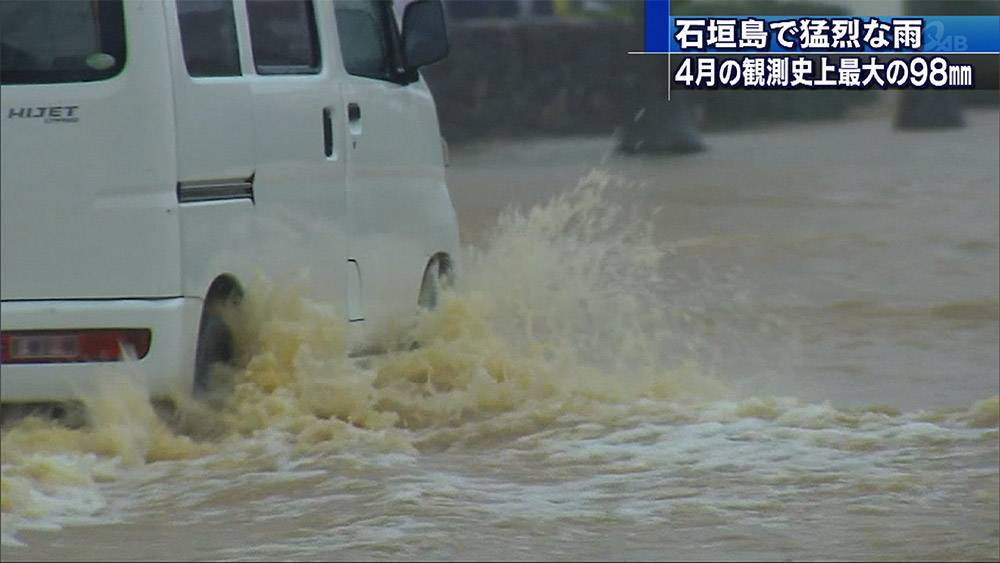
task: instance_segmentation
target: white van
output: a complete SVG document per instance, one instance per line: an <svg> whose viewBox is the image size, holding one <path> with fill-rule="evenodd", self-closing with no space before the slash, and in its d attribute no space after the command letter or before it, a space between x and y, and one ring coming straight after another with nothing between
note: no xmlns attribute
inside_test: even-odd
<svg viewBox="0 0 1000 563"><path fill-rule="evenodd" d="M356 351L392 320L433 304L437 285L454 274L458 266L458 225L445 182L444 155L433 98L416 69L445 57L448 49L440 1L418 0L407 3L399 29L395 6L388 0L270 0L0 1L0 80L2 84L0 309L0 400L4 403L62 402L94 387L129 347L142 366L154 397L201 390L210 385L210 365L231 358L232 335L218 311L221 304L236 300L258 271L273 280L307 269L312 297L335 305L350 325Z"/></svg>

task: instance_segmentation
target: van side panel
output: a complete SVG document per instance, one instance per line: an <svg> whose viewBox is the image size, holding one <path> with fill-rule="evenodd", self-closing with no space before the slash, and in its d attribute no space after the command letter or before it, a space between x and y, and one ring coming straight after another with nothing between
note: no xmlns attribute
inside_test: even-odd
<svg viewBox="0 0 1000 563"><path fill-rule="evenodd" d="M4 300L161 297L180 295L178 218L175 195L174 120L161 3L125 3L127 59L122 73L105 81L81 83L3 85L0 138L3 154L0 182L0 293ZM47 119L55 114L76 119Z"/></svg>
<svg viewBox="0 0 1000 563"><path fill-rule="evenodd" d="M338 77L331 73L331 46L334 41L332 15L326 2L314 2L314 24L311 32L297 31L304 44L318 49L317 68L290 69L288 73L273 73L264 67L252 79L254 129L259 133L255 138L257 221L255 225L260 268L279 286L293 285L315 299L331 305L346 319L348 267L346 248L350 225L347 215L346 172L344 138L345 121L339 112L343 103ZM263 25L250 28L260 46L279 49L287 44L265 32L281 30L275 23L275 30Z"/></svg>
<svg viewBox="0 0 1000 563"><path fill-rule="evenodd" d="M363 285L364 327L352 324L352 346L391 331L416 312L421 285L429 259L441 253L449 256L448 264L458 267L458 224L445 182L442 145L433 98L422 78L399 72L403 65L398 27L399 13L393 13L393 4L374 0L334 4L338 32L348 134L347 141L348 207L351 224L349 255L357 265Z"/></svg>
<svg viewBox="0 0 1000 563"><path fill-rule="evenodd" d="M369 321L365 333L376 335L391 323L414 313L425 267L432 256L441 252L448 254L457 266L459 257L457 220L446 185L441 142L433 99L423 80L404 86L393 83L349 75L345 80L345 99L361 106L362 132L350 140L348 166L349 206L352 222L350 255L359 262L367 293L379 296L377 300L364 300Z"/></svg>
<svg viewBox="0 0 1000 563"><path fill-rule="evenodd" d="M213 280L221 274L231 275L241 283L247 283L253 274L257 255L254 232L255 208L253 188L255 183L254 138L250 77L244 75L191 77L186 65L177 5L168 1L164 6L173 81L177 166L181 251L182 294L203 299ZM234 4L237 38L244 49L249 47L241 21L243 1ZM205 41L208 30L193 26L186 29L189 49L194 41ZM197 196L189 199L186 194L190 191ZM233 197L234 190L244 197Z"/></svg>

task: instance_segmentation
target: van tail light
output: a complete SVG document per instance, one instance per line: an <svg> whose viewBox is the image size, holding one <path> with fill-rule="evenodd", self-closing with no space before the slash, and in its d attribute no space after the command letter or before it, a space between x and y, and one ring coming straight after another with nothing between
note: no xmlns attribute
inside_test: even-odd
<svg viewBox="0 0 1000 563"><path fill-rule="evenodd" d="M88 362L110 362L123 360L126 356L122 349L129 349L136 359L143 359L149 351L151 340L151 331L147 329L82 329L78 330L40 330L6 331L0 333L0 363L7 364Z"/></svg>

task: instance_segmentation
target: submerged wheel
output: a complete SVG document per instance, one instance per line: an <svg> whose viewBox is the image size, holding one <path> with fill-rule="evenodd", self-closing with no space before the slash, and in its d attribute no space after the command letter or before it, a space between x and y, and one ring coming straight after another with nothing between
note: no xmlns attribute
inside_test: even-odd
<svg viewBox="0 0 1000 563"><path fill-rule="evenodd" d="M224 381L220 381L217 368L218 364L232 365L234 358L234 341L232 331L218 312L206 310L202 316L199 331L199 337L196 352L194 386L193 392L196 398L203 398L217 393L224 388Z"/></svg>
<svg viewBox="0 0 1000 563"><path fill-rule="evenodd" d="M440 254L432 257L427 266L424 273L420 290L418 297L418 305L426 309L432 309L436 308L441 290L451 286L451 265L447 255Z"/></svg>

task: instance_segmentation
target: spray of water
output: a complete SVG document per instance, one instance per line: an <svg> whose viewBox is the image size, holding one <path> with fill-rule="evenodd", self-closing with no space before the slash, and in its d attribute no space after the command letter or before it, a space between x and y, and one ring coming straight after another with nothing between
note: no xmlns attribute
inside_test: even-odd
<svg viewBox="0 0 1000 563"><path fill-rule="evenodd" d="M418 348L393 351L362 366L347 359L344 325L335 309L307 300L297 285L277 287L260 278L249 288L245 307L233 318L243 369L230 375L235 385L221 410L178 396L180 434L171 432L149 406L137 364L125 363L108 376L108 388L95 396L83 398L91 418L87 427L75 430L40 420L27 421L5 432L5 460L23 449L60 451L69 448L135 462L198 455L204 442L278 426L299 435L332 439L349 427L378 430L448 427L505 413L569 412L596 403L621 404L641 399L715 398L724 388L685 357L667 357L672 331L662 303L660 269L663 254L653 239L651 223L616 203L629 184L599 172L591 172L574 189L527 211L512 209L503 214L484 249L466 249L464 276L434 312L420 311L418 321L400 341L421 343Z"/></svg>
<svg viewBox="0 0 1000 563"><path fill-rule="evenodd" d="M699 400L719 397L725 388L686 357L671 357L673 332L662 299L660 268L663 254L653 239L651 223L615 203L630 185L600 172L591 172L572 190L526 212L511 210L502 216L484 251L468 250L465 257L465 271L456 291L446 297L439 310L421 317L415 333L421 348L388 355L377 362L376 405L397 415L399 425L406 427L452 426L499 413L548 413L582 412L602 404L629 405L640 399L667 400Z"/></svg>
<svg viewBox="0 0 1000 563"><path fill-rule="evenodd" d="M29 419L4 430L0 458L4 542L15 543L15 529L37 518L97 513L103 506L98 483L113 478L122 468L165 459L199 458L238 452L223 459L242 464L259 449L261 436L277 437L297 455L370 447L403 452L468 445L484 445L545 430L568 420L592 419L609 425L637 414L697 413L701 405L732 397L733 392L685 350L685 335L661 276L664 253L655 240L649 218L619 204L632 186L620 179L592 171L572 190L527 211L512 209L502 215L483 249L466 249L458 285L444 295L435 311L421 311L392 352L360 362L347 358L343 318L331 307L308 300L299 286L274 286L258 279L248 289L244 307L233 317L241 368L230 373L231 393L213 406L179 396L172 427L154 414L135 362L121 364L102 393L84 398L90 422L73 430L44 420ZM758 399L736 404L736 416L774 419L794 407ZM997 426L997 397L975 405L967 417L970 426L991 428ZM701 413L718 412L720 402Z"/></svg>

